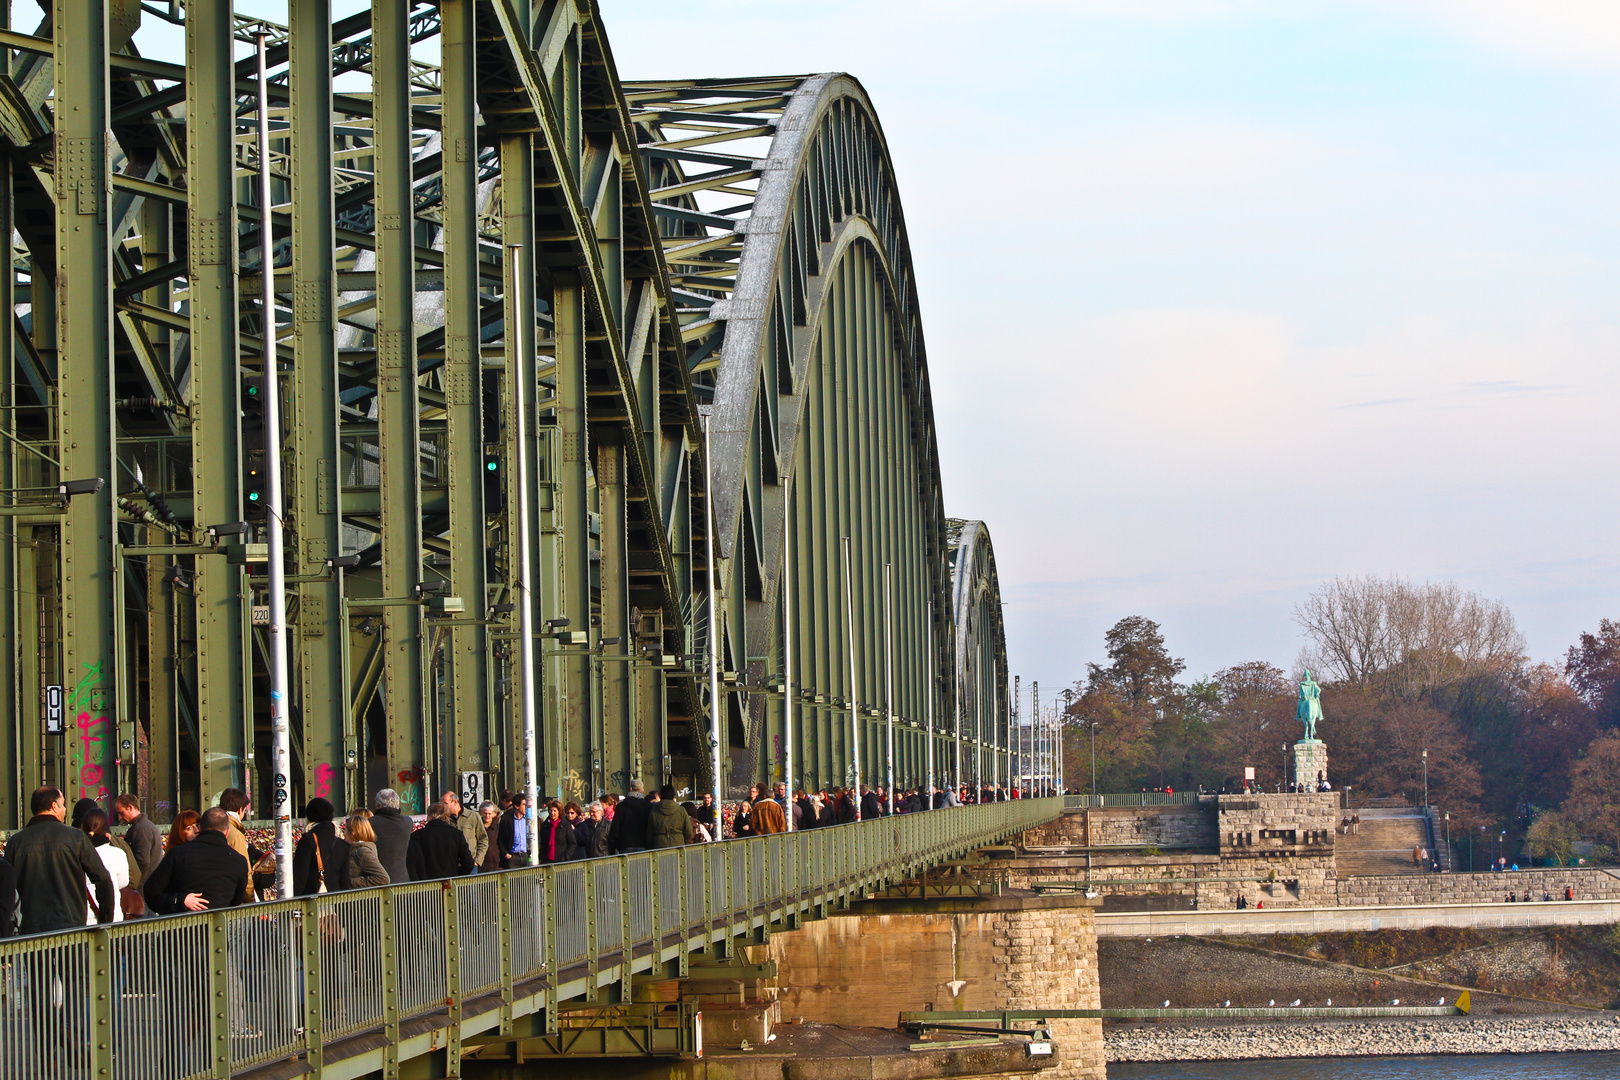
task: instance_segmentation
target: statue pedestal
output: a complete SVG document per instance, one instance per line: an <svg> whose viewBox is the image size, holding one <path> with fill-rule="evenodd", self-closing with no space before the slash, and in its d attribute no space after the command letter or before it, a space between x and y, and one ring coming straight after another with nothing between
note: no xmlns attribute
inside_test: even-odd
<svg viewBox="0 0 1620 1080"><path fill-rule="evenodd" d="M1300 740L1294 747L1295 781L1309 790L1314 790L1319 780L1328 779L1328 758L1325 743L1320 740Z"/></svg>

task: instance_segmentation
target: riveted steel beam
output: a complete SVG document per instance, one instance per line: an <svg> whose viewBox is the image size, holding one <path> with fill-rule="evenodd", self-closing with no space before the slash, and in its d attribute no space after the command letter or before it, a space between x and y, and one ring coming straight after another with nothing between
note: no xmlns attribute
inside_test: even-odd
<svg viewBox="0 0 1620 1080"><path fill-rule="evenodd" d="M101 491L74 496L63 515L61 545L62 670L70 725L64 787L70 798L104 798L113 791L115 712L119 638L114 612L120 587L115 556L114 515L118 481L114 441L112 262L110 215L108 13L106 0L55 0L53 14L56 125L55 138L55 289L58 299L58 376L61 480L102 479Z"/></svg>
<svg viewBox="0 0 1620 1080"><path fill-rule="evenodd" d="M419 379L416 356L415 225L412 159L410 29L407 6L394 0L375 0L372 9L372 78L374 105L375 264L377 273L375 340L378 379L376 409L379 426L379 484L381 495L381 587L384 598L414 601L423 578ZM423 612L420 606L407 602L382 608L384 699L388 780L407 804L419 810L427 806L428 698Z"/></svg>
<svg viewBox="0 0 1620 1080"><path fill-rule="evenodd" d="M444 293L446 460L449 489L450 592L460 598L473 619L454 625L447 644L451 670L454 771L487 772L490 739L488 637L481 620L489 599L486 581L487 540L483 474L484 430L479 257L478 155L475 3L471 0L445 0L441 5L442 167L442 246L445 254Z"/></svg>
<svg viewBox="0 0 1620 1080"><path fill-rule="evenodd" d="M341 573L330 562L343 554L340 479L340 375L337 350L335 235L333 196L332 83L333 29L330 0L291 0L287 50L291 109L290 154L292 260L290 284L293 339L291 499L297 542L293 564L305 580L298 585L298 666L305 793L326 798L339 807L359 804L361 748L348 705L348 633Z"/></svg>

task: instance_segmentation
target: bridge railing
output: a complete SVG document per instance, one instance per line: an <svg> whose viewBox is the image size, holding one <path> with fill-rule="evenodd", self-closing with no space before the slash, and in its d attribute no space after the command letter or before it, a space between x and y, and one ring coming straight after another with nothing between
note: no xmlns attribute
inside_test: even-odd
<svg viewBox="0 0 1620 1080"><path fill-rule="evenodd" d="M1197 805L1202 797L1196 792L1145 792L1090 795L1064 795L1064 811L1074 811L1087 809L1137 807Z"/></svg>
<svg viewBox="0 0 1620 1080"><path fill-rule="evenodd" d="M462 1003L492 996L510 1001L544 992L546 1005L580 994L601 970L647 966L725 927L736 931L918 870L1057 816L1057 799L1015 801L893 817L843 826L466 877L345 892L0 941L0 1080L30 1080L46 1074L66 1080L225 1077L273 1061L312 1054L361 1032L379 1031L398 1046L400 1023L431 1013L457 1015Z"/></svg>

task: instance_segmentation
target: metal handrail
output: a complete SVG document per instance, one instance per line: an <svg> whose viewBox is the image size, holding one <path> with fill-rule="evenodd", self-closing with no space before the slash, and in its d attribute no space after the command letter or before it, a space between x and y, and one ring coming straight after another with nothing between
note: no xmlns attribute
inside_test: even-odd
<svg viewBox="0 0 1620 1080"><path fill-rule="evenodd" d="M1201 799L1214 797L1192 791L1165 793L1159 792L1127 793L1088 795L1063 795L1065 812L1086 809L1197 805Z"/></svg>
<svg viewBox="0 0 1620 1080"><path fill-rule="evenodd" d="M582 994L617 964L621 975L705 946L716 929L733 933L854 896L1056 817L1063 806L1055 799L1015 801L897 816L840 826L564 864L338 893L0 940L0 1080L31 1079L45 1059L65 1078L224 1077L273 1060L307 1055L316 1075L324 1048L366 1032L381 1031L397 1046L400 1022L432 1013L458 1019L464 1001L494 995L509 1003L530 994L549 1006ZM632 948L653 937L652 950Z"/></svg>

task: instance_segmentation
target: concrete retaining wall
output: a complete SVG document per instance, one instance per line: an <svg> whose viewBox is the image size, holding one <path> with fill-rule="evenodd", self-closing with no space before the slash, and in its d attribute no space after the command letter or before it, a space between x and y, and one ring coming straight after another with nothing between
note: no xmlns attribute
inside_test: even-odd
<svg viewBox="0 0 1620 1080"><path fill-rule="evenodd" d="M1142 912L1095 915L1096 932L1099 937L1124 937L1303 934L1445 927L1480 929L1527 928L1576 925L1602 925L1620 922L1620 901L1594 901L1364 907L1251 909L1226 911Z"/></svg>
<svg viewBox="0 0 1620 1080"><path fill-rule="evenodd" d="M802 930L773 934L768 949L778 965L779 997L785 1017L801 1016L811 1022L890 1027L902 1011L1101 1007L1092 911L1071 901L1008 899L977 904L977 910L841 916L807 924ZM1063 1020L1052 1024L1060 1061L1041 1075L1049 1080L1105 1080L1100 1020Z"/></svg>

